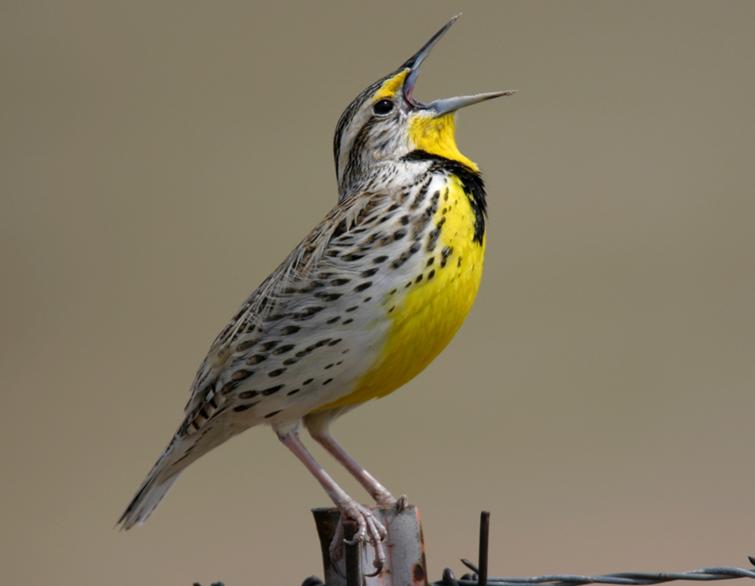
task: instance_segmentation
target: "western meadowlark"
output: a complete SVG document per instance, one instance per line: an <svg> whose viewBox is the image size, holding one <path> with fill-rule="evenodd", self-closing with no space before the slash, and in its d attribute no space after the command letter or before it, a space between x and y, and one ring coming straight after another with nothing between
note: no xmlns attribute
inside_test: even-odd
<svg viewBox="0 0 755 586"><path fill-rule="evenodd" d="M512 93L505 91L442 99L423 105L412 96L420 66L434 45L459 17L453 18L401 66L360 93L340 116L335 133L334 153L339 192L338 203L265 281L253 292L214 341L196 375L182 423L118 522L125 529L145 521L183 469L207 452L247 428L263 423L271 425L281 442L297 456L322 485L344 517L358 523L356 538L375 547L377 563L384 559L381 543L386 531L375 515L344 492L306 449L298 435L300 424L364 486L380 507L397 506L397 499L333 440L328 427L335 418L365 402L391 393L423 370L450 341L471 308L480 284L486 240L486 203L484 185L477 165L459 151L455 141L455 112L462 107Z"/></svg>

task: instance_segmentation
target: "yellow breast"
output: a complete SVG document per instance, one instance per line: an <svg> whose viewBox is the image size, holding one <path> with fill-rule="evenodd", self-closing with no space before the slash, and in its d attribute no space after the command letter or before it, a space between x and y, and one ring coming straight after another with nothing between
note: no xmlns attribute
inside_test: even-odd
<svg viewBox="0 0 755 586"><path fill-rule="evenodd" d="M389 394L410 380L425 368L448 344L462 324L472 306L478 290L483 269L485 238L480 242L474 242L475 224L475 213L458 179L453 175L449 179L448 197L441 201L433 220L441 229L437 244L431 253L423 249L423 259L412 285L396 307L387 316L391 323L385 343L376 362L358 382L352 393L322 408L326 409L359 403Z"/></svg>

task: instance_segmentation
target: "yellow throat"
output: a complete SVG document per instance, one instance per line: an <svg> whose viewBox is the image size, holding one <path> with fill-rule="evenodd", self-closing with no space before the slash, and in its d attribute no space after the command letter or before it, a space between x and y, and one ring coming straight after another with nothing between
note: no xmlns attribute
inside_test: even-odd
<svg viewBox="0 0 755 586"><path fill-rule="evenodd" d="M442 116L416 116L411 122L409 129L409 135L417 149L460 163L476 172L480 170L477 165L460 151L455 141L455 116L453 112Z"/></svg>

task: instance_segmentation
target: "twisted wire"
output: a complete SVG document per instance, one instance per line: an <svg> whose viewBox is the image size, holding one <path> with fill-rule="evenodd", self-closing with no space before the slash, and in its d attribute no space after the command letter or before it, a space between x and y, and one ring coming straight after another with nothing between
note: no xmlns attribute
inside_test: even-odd
<svg viewBox="0 0 755 586"><path fill-rule="evenodd" d="M546 586L581 586L589 584L609 584L625 586L643 586L680 580L699 581L711 581L744 578L755 579L755 570L735 567L706 567L683 572L623 572L592 576L567 574L561 575L548 575L529 577L487 577L487 586L530 586L534 584ZM461 561L476 574L467 574L457 579L450 569L446 569L441 580L433 583L433 586L478 586L477 568L465 559ZM755 566L755 557L749 557L749 562Z"/></svg>

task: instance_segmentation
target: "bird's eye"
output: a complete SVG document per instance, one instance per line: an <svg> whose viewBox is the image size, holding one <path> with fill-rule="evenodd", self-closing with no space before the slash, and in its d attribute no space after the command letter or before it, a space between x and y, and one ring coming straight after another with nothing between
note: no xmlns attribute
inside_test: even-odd
<svg viewBox="0 0 755 586"><path fill-rule="evenodd" d="M393 110L394 105L393 101L387 99L383 99L374 104L373 109L374 113L380 115L385 115L389 113Z"/></svg>

